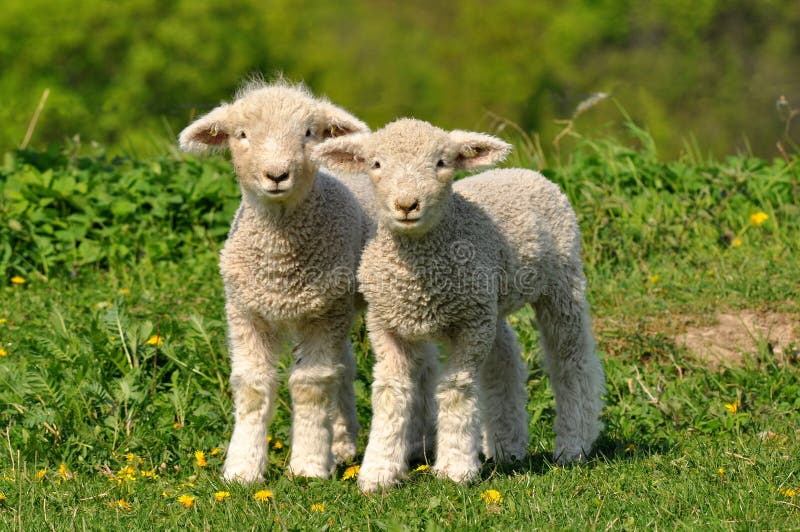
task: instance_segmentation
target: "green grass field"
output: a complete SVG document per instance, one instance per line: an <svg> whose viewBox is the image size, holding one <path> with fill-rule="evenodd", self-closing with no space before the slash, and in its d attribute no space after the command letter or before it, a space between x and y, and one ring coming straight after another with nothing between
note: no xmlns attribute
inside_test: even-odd
<svg viewBox="0 0 800 532"><path fill-rule="evenodd" d="M422 466L399 488L370 497L360 493L346 465L329 481L286 478L290 404L285 387L271 428L272 446L266 484L257 486L225 485L218 477L232 423L221 281L217 269L217 256L239 198L229 163L216 158L200 161L171 154L150 161L56 150L7 154L0 168L0 261L3 301L0 314L0 526L5 529L391 529L765 529L800 529L800 365L797 340L777 350L767 337L751 331L753 346L742 355L713 365L675 340L684 323L714 324L717 311L750 311L800 324L800 159L766 161L737 157L719 161L659 161L650 145L634 151L616 142L584 140L544 172L567 191L582 222L585 262L600 353L609 376L605 425L595 456L584 466L559 467L552 462L554 402L541 367L532 312L523 310L512 319L530 366L530 459L511 467L485 463L481 482L463 487L436 479ZM363 326L353 331L358 360L357 399L362 430L359 449L363 453L369 422L370 353Z"/></svg>

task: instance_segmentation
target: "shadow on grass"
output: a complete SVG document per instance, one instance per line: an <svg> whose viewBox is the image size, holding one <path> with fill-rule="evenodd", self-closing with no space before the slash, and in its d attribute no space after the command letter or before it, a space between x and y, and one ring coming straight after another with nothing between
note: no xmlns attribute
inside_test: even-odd
<svg viewBox="0 0 800 532"><path fill-rule="evenodd" d="M653 455L667 454L671 450L672 446L665 444L646 444L634 446L629 443L601 436L587 462L583 464L572 464L565 466L559 466L555 461L551 453L540 451L529 454L525 459L509 463L498 463L491 459L484 461L481 470L481 480L486 480L496 475L509 475L529 473L533 475L542 475L557 467L580 467L593 468L600 464L607 464L628 461L637 461Z"/></svg>

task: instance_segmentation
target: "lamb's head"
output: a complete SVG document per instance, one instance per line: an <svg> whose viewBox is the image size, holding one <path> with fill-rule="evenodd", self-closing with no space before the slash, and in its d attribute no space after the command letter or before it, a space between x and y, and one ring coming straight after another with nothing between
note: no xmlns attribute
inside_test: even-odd
<svg viewBox="0 0 800 532"><path fill-rule="evenodd" d="M215 148L230 149L235 170L244 192L251 198L263 204L293 204L304 198L312 187L316 176L317 165L310 157L311 149L324 139L352 133L369 131L367 125L342 109L325 100L316 98L301 85L291 85L282 81L268 84L258 81L245 85L232 103L221 105L185 128L179 136L180 148L186 151L200 152Z"/></svg>
<svg viewBox="0 0 800 532"><path fill-rule="evenodd" d="M352 135L323 142L313 150L313 157L332 170L354 173L367 172L370 176L375 192L377 210L381 224L392 232L410 235L425 234L438 224L449 203L453 177L457 170L471 171L491 167L504 159L512 148L508 143L489 135L457 130L448 132L422 121L405 118L391 123L376 132Z"/></svg>

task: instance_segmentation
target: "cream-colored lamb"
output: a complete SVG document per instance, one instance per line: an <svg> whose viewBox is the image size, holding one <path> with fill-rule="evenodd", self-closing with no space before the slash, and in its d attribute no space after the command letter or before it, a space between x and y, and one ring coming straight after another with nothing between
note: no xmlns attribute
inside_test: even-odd
<svg viewBox="0 0 800 532"><path fill-rule="evenodd" d="M428 359L432 341L444 343L449 357L436 387L438 407L435 472L460 483L473 480L479 473L479 450L499 461L522 458L528 447L526 370L514 332L504 317L529 302L534 307L541 330L544 364L552 383L556 400L555 457L558 462L584 461L599 433L605 375L594 350L580 252L580 235L574 211L560 189L537 172L521 169L491 171L452 183L454 172L491 166L505 158L511 146L491 136L461 131L446 132L427 123L403 118L372 134L358 134L328 141L314 149L314 156L334 170L369 172L374 188L379 222L377 233L364 250L357 278L368 304L367 327L377 359L372 390L373 421L358 482L366 492L394 484L405 474L414 400L420 395L418 379L420 362Z"/></svg>
<svg viewBox="0 0 800 532"><path fill-rule="evenodd" d="M286 339L294 343L294 363L290 371L289 384L293 410L290 472L299 476L328 477L337 462L355 456L356 419L353 386L355 368L349 333L356 311L355 273L371 222L343 182L319 170L308 154L324 138L369 130L363 122L328 101L313 97L305 88L280 81L269 84L256 80L243 87L233 103L221 105L187 127L180 135L181 149L198 152L214 147L229 148L243 198L221 254L220 267L224 282L231 362L231 384L235 408L235 424L223 470L224 479L246 482L262 480L267 458L267 429L279 383L275 362Z"/></svg>

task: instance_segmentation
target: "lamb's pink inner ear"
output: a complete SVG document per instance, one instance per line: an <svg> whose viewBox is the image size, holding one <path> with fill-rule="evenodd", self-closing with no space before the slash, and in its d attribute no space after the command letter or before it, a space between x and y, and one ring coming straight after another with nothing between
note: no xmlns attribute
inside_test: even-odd
<svg viewBox="0 0 800 532"><path fill-rule="evenodd" d="M456 165L466 170L475 170L492 167L503 161L511 149L511 145L500 139L486 134L461 131L456 130L450 133L452 139L459 146L456 161Z"/></svg>
<svg viewBox="0 0 800 532"><path fill-rule="evenodd" d="M312 157L324 166L335 171L342 171L348 173L356 173L364 171L365 159L362 146L359 142L366 134L355 134L323 142L316 147L312 153Z"/></svg>
<svg viewBox="0 0 800 532"><path fill-rule="evenodd" d="M350 166L356 164L364 164L364 158L350 151L342 150L332 150L325 153L324 160L327 164L339 166Z"/></svg>
<svg viewBox="0 0 800 532"><path fill-rule="evenodd" d="M327 139L339 137L345 135L349 133L346 129L342 128L337 125L333 125L333 124L323 130L322 135L323 139Z"/></svg>
<svg viewBox="0 0 800 532"><path fill-rule="evenodd" d="M228 135L219 129L218 125L213 125L209 128L202 129L196 136L195 139L199 142L212 146L218 146L224 143L228 139Z"/></svg>

